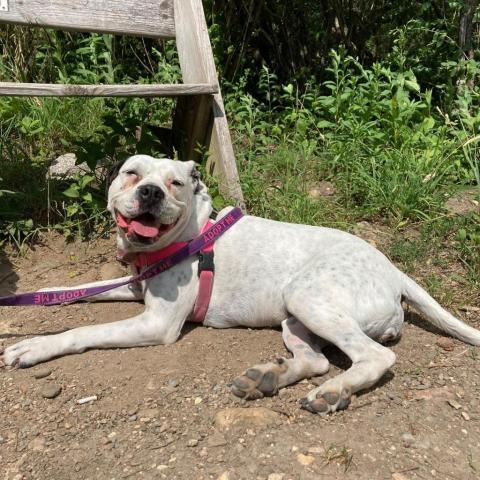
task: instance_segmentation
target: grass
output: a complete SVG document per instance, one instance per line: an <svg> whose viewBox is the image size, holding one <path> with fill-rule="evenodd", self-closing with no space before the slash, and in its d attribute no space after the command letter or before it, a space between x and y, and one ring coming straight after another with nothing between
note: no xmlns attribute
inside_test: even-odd
<svg viewBox="0 0 480 480"><path fill-rule="evenodd" d="M290 146L280 146L272 151L258 156L254 155L248 150L239 153L244 156L239 162L242 187L246 199L248 211L255 215L293 223L315 224L338 228L345 228L355 219L355 213L347 211L341 204L330 200L312 198L309 194L309 190L323 178L319 169L319 159L314 155L304 152L299 152Z"/></svg>
<svg viewBox="0 0 480 480"><path fill-rule="evenodd" d="M329 445L324 454L324 464L327 465L335 461L338 465L343 466L344 472L345 473L354 465L353 460L353 455L352 450L344 446L339 446L335 444Z"/></svg>

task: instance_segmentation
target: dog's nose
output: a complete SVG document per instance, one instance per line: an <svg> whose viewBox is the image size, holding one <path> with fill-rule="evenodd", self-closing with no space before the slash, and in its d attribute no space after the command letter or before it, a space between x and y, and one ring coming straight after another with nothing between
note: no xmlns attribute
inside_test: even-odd
<svg viewBox="0 0 480 480"><path fill-rule="evenodd" d="M155 185L151 184L147 184L139 187L138 190L138 194L141 202L151 205L156 203L160 201L164 197L164 193L161 188Z"/></svg>

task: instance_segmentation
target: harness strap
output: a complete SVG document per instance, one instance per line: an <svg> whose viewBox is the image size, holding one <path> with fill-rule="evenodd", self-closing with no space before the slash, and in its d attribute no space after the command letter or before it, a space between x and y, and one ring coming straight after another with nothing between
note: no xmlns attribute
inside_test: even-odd
<svg viewBox="0 0 480 480"><path fill-rule="evenodd" d="M198 251L199 262L198 267L199 287L190 321L197 323L203 323L208 309L213 289L214 275L214 242ZM139 253L131 260L127 260L120 254L120 261L124 259L129 263L133 264L139 270L145 268L174 254L189 244L186 242L175 242L159 250L150 252ZM208 220L200 232L201 235L215 225L214 220Z"/></svg>
<svg viewBox="0 0 480 480"><path fill-rule="evenodd" d="M199 283L199 287L190 321L197 323L203 323L208 309L213 289L214 275L214 244L213 242L200 250L198 254L199 260L198 269ZM187 242L175 242L162 249L155 251L142 253L138 253L131 262L137 269L143 269L174 254L188 244ZM215 225L214 221L208 220L200 232L201 235Z"/></svg>
<svg viewBox="0 0 480 480"><path fill-rule="evenodd" d="M192 322L203 323L209 306L213 289L214 277L214 242L201 250L199 254L199 263L198 267L199 283L199 288L192 315L190 319ZM202 230L202 233L215 224L215 222L209 220Z"/></svg>

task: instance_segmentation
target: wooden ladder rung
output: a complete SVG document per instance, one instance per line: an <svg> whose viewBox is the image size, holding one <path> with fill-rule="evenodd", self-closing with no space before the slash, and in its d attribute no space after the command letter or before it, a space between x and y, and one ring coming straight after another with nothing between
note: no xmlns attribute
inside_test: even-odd
<svg viewBox="0 0 480 480"><path fill-rule="evenodd" d="M209 84L205 83L191 84L169 84L109 85L83 85L61 84L20 83L10 82L0 82L0 96L43 96L62 97L62 96L93 97L169 97L199 95L211 95L219 92L218 84Z"/></svg>

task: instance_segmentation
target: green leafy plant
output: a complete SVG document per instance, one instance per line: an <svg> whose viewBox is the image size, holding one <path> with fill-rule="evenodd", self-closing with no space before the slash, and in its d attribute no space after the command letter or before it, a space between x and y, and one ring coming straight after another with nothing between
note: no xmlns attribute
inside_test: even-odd
<svg viewBox="0 0 480 480"><path fill-rule="evenodd" d="M64 196L68 198L63 207L65 214L65 220L62 225L57 225L56 228L60 228L68 238L76 236L84 237L88 234L93 232L99 235L104 234L111 226L108 218L108 214L105 210L105 201L100 191L93 175L77 175L77 177L63 193Z"/></svg>

